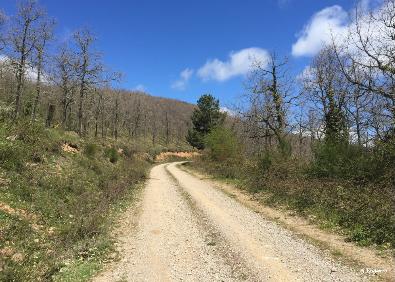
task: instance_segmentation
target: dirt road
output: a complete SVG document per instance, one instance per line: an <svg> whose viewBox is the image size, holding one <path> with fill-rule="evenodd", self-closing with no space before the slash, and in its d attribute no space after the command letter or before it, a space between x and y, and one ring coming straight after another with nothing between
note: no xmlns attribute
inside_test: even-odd
<svg viewBox="0 0 395 282"><path fill-rule="evenodd" d="M94 281L363 281L367 279L361 273L334 261L317 248L294 235L277 224L262 217L204 181L178 168L176 163L158 165L152 169L149 181L144 192L139 215L131 213L124 219L123 235L121 237L122 259L97 277Z"/></svg>

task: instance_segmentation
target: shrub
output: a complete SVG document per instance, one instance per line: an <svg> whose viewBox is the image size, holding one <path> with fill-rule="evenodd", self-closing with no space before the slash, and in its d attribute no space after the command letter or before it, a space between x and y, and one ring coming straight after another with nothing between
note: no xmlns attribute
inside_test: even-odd
<svg viewBox="0 0 395 282"><path fill-rule="evenodd" d="M290 152L286 146L277 150L265 151L256 156L240 157L240 152L236 149L234 136L227 129L219 128L212 131L206 138L208 153L194 163L190 164L216 176L230 178L240 184L268 204L285 206L303 215L313 215L317 223L325 227L340 230L347 236L348 240L357 242L362 245L376 245L382 248L395 248L395 138L379 142L370 147L365 147L338 141L332 142L328 140L314 145L313 152L315 157L311 160L301 160L285 152Z"/></svg>
<svg viewBox="0 0 395 282"><path fill-rule="evenodd" d="M316 177L356 179L357 178L369 178L371 155L368 149L361 146L346 144L348 143L335 143L325 142L317 144L313 149L314 158L309 171L311 175Z"/></svg>
<svg viewBox="0 0 395 282"><path fill-rule="evenodd" d="M26 160L26 149L23 145L16 141L10 142L4 141L0 141L0 167L1 167L8 170L12 170L14 169L20 171L23 167Z"/></svg>
<svg viewBox="0 0 395 282"><path fill-rule="evenodd" d="M92 143L89 143L85 145L84 152L85 155L90 158L94 158L97 152L98 148L96 144Z"/></svg>
<svg viewBox="0 0 395 282"><path fill-rule="evenodd" d="M108 158L111 163L116 163L118 160L119 159L119 155L117 151L114 147L110 148L107 148L105 151L105 157Z"/></svg>
<svg viewBox="0 0 395 282"><path fill-rule="evenodd" d="M378 143L373 148L368 148L354 144L340 143L331 143L327 142L317 144L314 148L314 159L308 172L312 176L322 178L341 178L347 180L362 182L377 181L386 175L390 175L394 176L395 166L395 142L391 140L390 141Z"/></svg>
<svg viewBox="0 0 395 282"><path fill-rule="evenodd" d="M29 121L25 120L21 120L15 125L14 130L13 129L15 135L17 136L17 140L19 140L25 143L25 144L36 145L43 144L48 138L47 133L44 126L40 123L33 123Z"/></svg>
<svg viewBox="0 0 395 282"><path fill-rule="evenodd" d="M209 157L213 160L218 161L234 160L237 159L241 152L240 145L233 131L224 127L215 127L205 138L205 145L208 150Z"/></svg>

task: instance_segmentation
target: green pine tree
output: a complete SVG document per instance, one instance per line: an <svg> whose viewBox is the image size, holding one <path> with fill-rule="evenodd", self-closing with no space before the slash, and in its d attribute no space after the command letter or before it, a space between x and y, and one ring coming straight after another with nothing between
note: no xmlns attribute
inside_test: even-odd
<svg viewBox="0 0 395 282"><path fill-rule="evenodd" d="M198 149L204 149L204 139L207 134L214 128L218 126L223 124L226 115L220 111L219 100L214 98L211 94L205 94L200 97L197 103L197 107L194 111L192 115L192 123L193 127L188 131L187 140L192 146Z"/></svg>

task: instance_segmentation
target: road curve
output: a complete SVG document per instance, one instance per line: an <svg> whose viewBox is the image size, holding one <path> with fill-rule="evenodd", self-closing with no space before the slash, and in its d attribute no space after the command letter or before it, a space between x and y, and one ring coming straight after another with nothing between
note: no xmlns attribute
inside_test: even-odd
<svg viewBox="0 0 395 282"><path fill-rule="evenodd" d="M178 168L178 163L158 165L152 169L149 180L145 189L141 206L141 212L137 220L137 228L123 234L121 238L121 261L113 264L93 281L242 281L365 281L366 277L346 266L334 261L317 248L301 239L295 235L244 206L208 183ZM122 223L127 227L133 225L134 216L130 216Z"/></svg>

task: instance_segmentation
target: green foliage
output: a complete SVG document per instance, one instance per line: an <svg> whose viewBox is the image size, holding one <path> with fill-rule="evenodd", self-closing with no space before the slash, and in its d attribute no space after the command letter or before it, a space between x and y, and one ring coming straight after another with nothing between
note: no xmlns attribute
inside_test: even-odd
<svg viewBox="0 0 395 282"><path fill-rule="evenodd" d="M93 143L89 143L85 145L84 152L85 155L90 158L94 158L96 156L98 149L98 148L97 144Z"/></svg>
<svg viewBox="0 0 395 282"><path fill-rule="evenodd" d="M393 140L377 143L373 148L367 148L340 142L331 143L327 141L316 145L314 149L314 159L310 162L304 162L291 156L284 156L281 151L264 152L254 158L245 158L236 165L213 158L203 158L192 164L208 173L238 181L245 188L268 204L285 206L303 215L313 216L320 225L336 230L340 230L347 235L348 239L362 245L377 245L382 247L395 249L395 144Z"/></svg>
<svg viewBox="0 0 395 282"><path fill-rule="evenodd" d="M189 144L195 148L200 149L198 150L204 149L204 134L194 129L188 129L188 133L187 134L186 139Z"/></svg>
<svg viewBox="0 0 395 282"><path fill-rule="evenodd" d="M20 171L24 166L26 159L26 152L25 147L21 145L16 142L9 142L6 140L1 140L0 143L0 167L1 167L8 170L15 170Z"/></svg>
<svg viewBox="0 0 395 282"><path fill-rule="evenodd" d="M325 142L317 144L314 149L314 159L309 170L310 175L316 177L335 178L339 178L363 182L369 182L376 181L394 172L395 168L395 143L392 139L385 142L381 142L377 144L372 148L368 148L352 144L344 143L335 143Z"/></svg>
<svg viewBox="0 0 395 282"><path fill-rule="evenodd" d="M119 157L119 155L117 151L114 147L110 147L112 148L106 148L105 152L104 153L105 157L108 158L111 163L116 163L118 161Z"/></svg>
<svg viewBox="0 0 395 282"><path fill-rule="evenodd" d="M205 147L208 149L209 155L212 160L218 161L222 161L233 160L240 156L241 151L240 144L236 136L233 131L227 128L223 127L216 127L209 132L204 139L205 143Z"/></svg>
<svg viewBox="0 0 395 282"><path fill-rule="evenodd" d="M323 142L316 145L313 151L314 153L314 160L311 165L310 172L313 176L320 177L336 178L337 177L346 178L355 177L358 175L366 175L367 170L369 165L368 164L370 157L368 150L365 148L345 143L339 143Z"/></svg>
<svg viewBox="0 0 395 282"><path fill-rule="evenodd" d="M187 140L190 145L198 149L204 149L204 137L214 128L223 124L225 118L225 114L220 111L219 101L209 94L205 94L200 97L197 103L197 107L194 111L192 115L192 120L193 128L188 131Z"/></svg>
<svg viewBox="0 0 395 282"><path fill-rule="evenodd" d="M39 163L43 162L47 155L59 150L59 140L52 137L44 127L27 121L21 120L14 124L0 123L0 167L9 170L15 170L19 171L23 169L27 163Z"/></svg>
<svg viewBox="0 0 395 282"><path fill-rule="evenodd" d="M325 116L325 138L327 142L336 143L343 142L347 142L349 134L348 133L346 123L346 119L343 112L336 106L334 105L335 101L331 100L331 106Z"/></svg>
<svg viewBox="0 0 395 282"><path fill-rule="evenodd" d="M10 119L12 117L13 111L13 107L9 106L2 102L0 102L0 122L4 122L6 120Z"/></svg>
<svg viewBox="0 0 395 282"><path fill-rule="evenodd" d="M109 235L111 216L120 202L130 198L137 183L145 178L149 165L146 161L122 156L113 148L120 147L110 142L101 144L93 141L86 143L83 152L68 153L62 151L61 146L64 142L76 144L85 142L72 134L37 126L33 123L20 121L17 125L0 123L0 202L9 206L16 210L16 214L0 211L0 249L9 248L11 253L0 257L1 272L0 281L62 281L69 279L77 281L85 281L102 265L109 253L115 251ZM16 261L12 257L13 253L20 255L22 261ZM35 156L40 156L40 162L34 162ZM109 159L115 165L109 165ZM104 150L105 154L99 154L99 152Z"/></svg>
<svg viewBox="0 0 395 282"><path fill-rule="evenodd" d="M264 153L259 159L258 157L257 166L258 170L263 174L266 174L272 166L273 162L273 156L269 153Z"/></svg>

